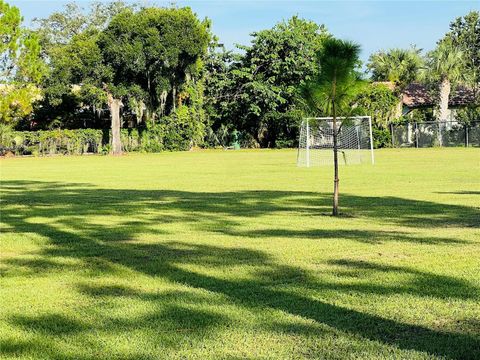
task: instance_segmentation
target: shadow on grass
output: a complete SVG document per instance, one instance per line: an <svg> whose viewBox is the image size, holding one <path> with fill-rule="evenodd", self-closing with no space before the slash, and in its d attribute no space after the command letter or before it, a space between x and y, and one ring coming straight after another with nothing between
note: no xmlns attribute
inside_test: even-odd
<svg viewBox="0 0 480 360"><path fill-rule="evenodd" d="M306 192L252 191L217 193L203 193L156 190L149 191L100 189L84 184L73 184L11 181L2 183L2 223L8 231L15 233L34 233L48 239L49 245L41 249L36 259L5 259L3 276L23 276L29 268L32 274L59 270L58 258L65 258L80 262L96 273L114 273L117 266L175 284L181 284L210 294L204 298L196 293L186 292L155 293L118 285L93 285L89 283L75 284L81 294L101 304L109 299L127 298L151 304L149 312L127 318L119 318L109 314L109 306L92 316L96 321L82 322L57 313L34 317L13 316L8 319L11 326L51 336L69 336L92 330L105 333L145 331L153 340L173 348L180 348L183 344L178 337L200 343L206 338L215 336L215 329L229 323L227 316L214 311L197 308L199 304L212 302L211 295L220 296L219 307L229 303L256 312L271 309L313 320L330 331L336 331L408 350L414 350L451 359L472 359L480 357L480 339L470 334L441 331L388 319L333 304L305 295L305 290L348 292L363 294L407 294L448 299L478 299L478 289L460 280L403 267L340 259L330 262L341 276L366 276L391 272L408 275L408 281L390 286L369 284L344 285L323 280L305 270L277 263L267 253L243 248L230 248L181 242L143 243L134 241L138 233L169 234L151 227L176 222L208 231L247 237L281 237L299 239L344 239L365 242L400 241L433 244L459 244L461 240L433 237L420 240L409 235L382 231L342 230L333 232L329 230L300 231L275 229L249 232L237 230L245 218L284 212L302 216L327 210L330 206L330 196ZM357 216L371 217L383 223L415 227L464 226L479 227L480 211L473 208L389 197L378 198L343 195L342 199L347 211ZM248 279L221 278L191 270L197 266L201 268L244 266L261 269ZM1 340L10 355L34 351L42 354L59 351L52 348ZM289 332L316 336L319 326L287 326ZM90 221L102 217L113 217L118 222L107 229L100 223ZM294 283L299 291L287 291L281 284ZM284 331L285 327L280 326L277 331Z"/></svg>
<svg viewBox="0 0 480 360"><path fill-rule="evenodd" d="M435 193L442 194L446 194L463 195L480 195L480 191L454 191L450 192L437 192Z"/></svg>

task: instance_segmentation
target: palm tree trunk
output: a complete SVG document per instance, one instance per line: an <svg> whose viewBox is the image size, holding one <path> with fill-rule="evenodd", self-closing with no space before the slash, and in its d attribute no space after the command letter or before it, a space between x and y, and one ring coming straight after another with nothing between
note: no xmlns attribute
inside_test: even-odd
<svg viewBox="0 0 480 360"><path fill-rule="evenodd" d="M440 90L439 88L440 96L439 112L438 121L439 121L438 126L438 142L441 147L443 142L442 135L445 124L444 122L448 120L448 106L451 87L450 81L445 77L440 84Z"/></svg>
<svg viewBox="0 0 480 360"><path fill-rule="evenodd" d="M110 110L111 116L112 141L112 145L111 154L114 155L122 155L122 147L120 133L120 129L121 125L120 120L120 112L121 100L113 98L112 94L108 93L107 96L108 105Z"/></svg>

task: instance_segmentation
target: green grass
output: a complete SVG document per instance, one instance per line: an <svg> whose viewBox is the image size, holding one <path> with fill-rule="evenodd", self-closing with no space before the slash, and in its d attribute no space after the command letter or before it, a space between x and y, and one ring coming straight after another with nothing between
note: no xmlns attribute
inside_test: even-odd
<svg viewBox="0 0 480 360"><path fill-rule="evenodd" d="M295 167L295 151L214 151L144 155L136 154L115 158L98 156L8 159L1 160L0 351L1 358L46 359L369 359L480 359L480 149L392 149L377 151L377 164L340 167L341 217L331 218L332 168L326 167L308 169Z"/></svg>

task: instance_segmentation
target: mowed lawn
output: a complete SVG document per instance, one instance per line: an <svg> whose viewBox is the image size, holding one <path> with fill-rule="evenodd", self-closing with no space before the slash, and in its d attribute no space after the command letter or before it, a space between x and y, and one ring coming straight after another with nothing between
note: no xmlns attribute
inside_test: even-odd
<svg viewBox="0 0 480 360"><path fill-rule="evenodd" d="M218 151L128 155L120 157L99 156L1 159L0 357L30 359L450 359L480 359L480 149L389 149L376 151L377 165L340 166L341 218L331 218L332 167L296 168L294 150Z"/></svg>

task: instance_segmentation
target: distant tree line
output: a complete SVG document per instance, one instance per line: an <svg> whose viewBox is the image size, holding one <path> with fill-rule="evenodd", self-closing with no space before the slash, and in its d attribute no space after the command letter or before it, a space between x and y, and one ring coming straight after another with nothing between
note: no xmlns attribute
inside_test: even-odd
<svg viewBox="0 0 480 360"><path fill-rule="evenodd" d="M196 146L210 147L229 146L235 137L246 147L290 147L296 145L300 120L305 114L324 115L328 113L321 106L312 109L304 92L322 73L321 55L326 41L333 38L325 26L295 16L268 29L254 32L249 46L238 46L238 51L226 50L211 30L209 19L200 20L189 7L146 7L121 1L92 3L87 10L73 3L43 19L35 19L33 28L24 28L19 9L0 0L0 77L0 135L2 142L10 141L7 135L11 130L104 129L109 144L105 150L117 154L122 151L122 139L127 129L134 129L138 139L145 139L144 150L187 149ZM372 54L367 65L368 73L361 72L362 64L357 60L352 74L364 83L349 99L349 107L359 114L372 116L377 147L388 145L387 123L402 119L400 95L413 80L426 83L438 100L438 118L443 119L451 91L459 84L465 84L474 90L478 100L480 77L480 18L477 10L451 22L449 32L439 41L435 50L423 56L420 49L391 49ZM478 101L465 111L465 118L470 119L479 116Z"/></svg>

